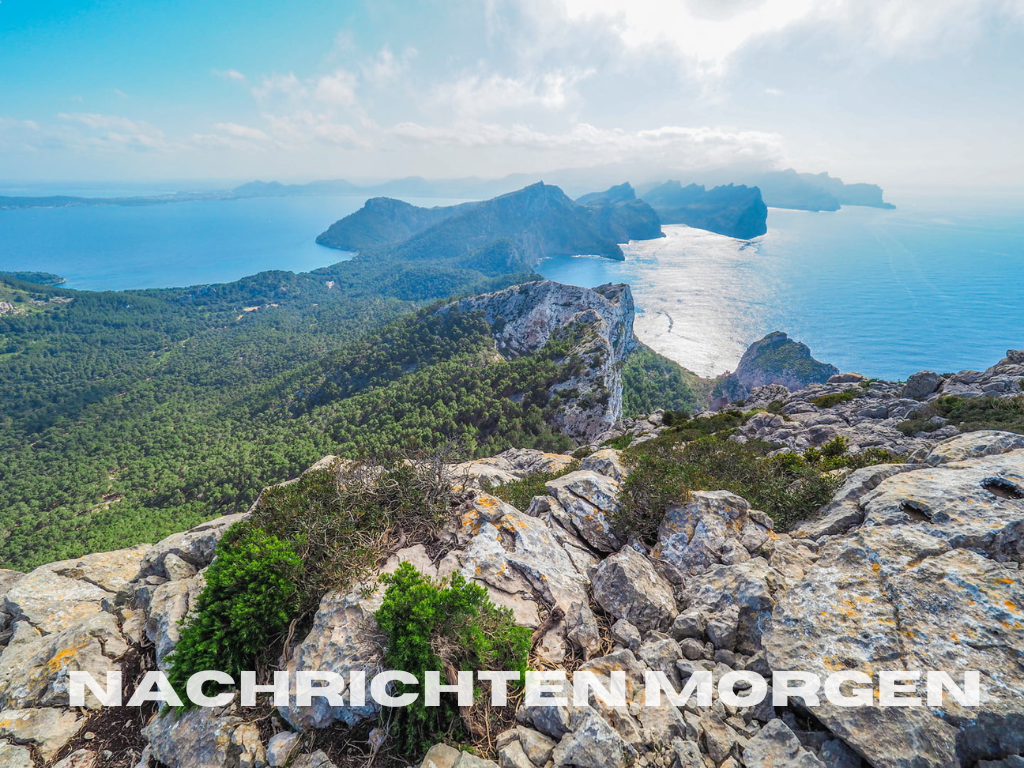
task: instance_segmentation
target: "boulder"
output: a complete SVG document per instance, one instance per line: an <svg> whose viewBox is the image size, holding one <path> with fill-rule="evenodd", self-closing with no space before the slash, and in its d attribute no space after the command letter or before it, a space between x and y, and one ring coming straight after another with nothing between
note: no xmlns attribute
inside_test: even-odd
<svg viewBox="0 0 1024 768"><path fill-rule="evenodd" d="M81 729L82 721L76 712L54 708L30 708L28 709L11 709L0 712L0 739L7 739L14 743L33 746L44 761L48 761Z"/></svg>
<svg viewBox="0 0 1024 768"><path fill-rule="evenodd" d="M772 622L772 612L775 606L774 594L783 584L783 577L760 556L745 562L729 566L723 565L714 567L689 581L680 595L686 602L686 610L698 610L708 617L709 627L715 616L726 617L731 622L731 616L736 615L735 649L743 653L755 653L762 649L761 638ZM720 636L720 642L727 642L729 636L724 634ZM737 614L725 613L734 605ZM727 632L729 624L723 624L722 629Z"/></svg>
<svg viewBox="0 0 1024 768"><path fill-rule="evenodd" d="M266 765L266 754L254 724L244 722L240 717L222 714L219 710L210 708L196 708L181 712L158 713L142 731L150 746L152 758L170 768L255 768L259 765Z"/></svg>
<svg viewBox="0 0 1024 768"><path fill-rule="evenodd" d="M617 619L625 619L633 624L643 632L668 627L678 613L671 584L658 573L648 559L631 547L626 547L604 560L598 568L593 580L593 596L604 610Z"/></svg>
<svg viewBox="0 0 1024 768"><path fill-rule="evenodd" d="M596 451L583 459L580 465L581 471L591 471L611 478L620 483L625 479L628 472L622 463L620 451L610 448L605 448Z"/></svg>
<svg viewBox="0 0 1024 768"><path fill-rule="evenodd" d="M565 511L576 533L593 548L599 552L612 552L623 544L612 530L607 517L618 509L619 483L611 478L592 471L576 471L546 483L547 492L556 499Z"/></svg>
<svg viewBox="0 0 1024 768"><path fill-rule="evenodd" d="M19 622L7 647L0 656L0 708L20 709L34 707L66 706L68 702L67 680L69 671L88 671L97 681L105 681L107 671L120 670L118 660L129 648L120 632L115 617L108 613L96 613L54 634L43 636L27 622ZM86 696L86 703L88 707L99 706L92 696Z"/></svg>
<svg viewBox="0 0 1024 768"><path fill-rule="evenodd" d="M823 699L812 711L815 717L878 768L952 768L989 755L996 748L1004 753L1024 750L1024 712L1015 693L1024 687L1024 673L1014 659L1024 655L1024 632L1007 632L1007 627L1024 626L1024 586L1018 572L970 550L953 548L948 540L934 535L922 525L867 526L851 537L828 540L818 561L803 580L782 594L764 643L772 669L797 669L818 674L823 678L838 669L861 670L873 675L881 670L943 670L959 681L961 670L981 670L984 696L981 708L963 708L947 697L943 710L920 707L838 707Z"/></svg>
<svg viewBox="0 0 1024 768"><path fill-rule="evenodd" d="M0 740L0 768L35 768L35 763L30 748L25 746L12 744L4 740Z"/></svg>
<svg viewBox="0 0 1024 768"><path fill-rule="evenodd" d="M906 383L901 394L902 397L919 400L926 398L936 392L940 387L945 379L939 374L932 371L921 371L910 376Z"/></svg>
<svg viewBox="0 0 1024 768"><path fill-rule="evenodd" d="M758 553L769 538L768 529L749 517L750 506L744 499L727 491L696 491L686 503L670 506L659 528L658 542L652 554L692 575L701 573L711 566L730 560L736 561L749 559L749 555Z"/></svg>
<svg viewBox="0 0 1024 768"><path fill-rule="evenodd" d="M141 576L152 575L169 578L163 562L166 555L171 552L198 570L203 569L211 563L214 557L217 543L226 531L234 524L248 517L247 513L219 517L184 532L174 534L153 545L144 555L141 565Z"/></svg>
<svg viewBox="0 0 1024 768"><path fill-rule="evenodd" d="M752 738L748 742L743 751L743 760L747 768L827 768L817 756L803 748L796 735L781 719L774 719L769 722ZM835 764L831 764L831 768L836 768Z"/></svg>
<svg viewBox="0 0 1024 768"><path fill-rule="evenodd" d="M564 735L554 750L552 756L555 765L579 768L624 768L631 763L636 754L636 750L624 741L620 735L602 718L591 710L582 712L570 732Z"/></svg>
<svg viewBox="0 0 1024 768"><path fill-rule="evenodd" d="M300 738L299 734L291 731L282 731L272 736L268 741L266 749L267 759L268 765L274 768L279 768L286 765L298 744Z"/></svg>

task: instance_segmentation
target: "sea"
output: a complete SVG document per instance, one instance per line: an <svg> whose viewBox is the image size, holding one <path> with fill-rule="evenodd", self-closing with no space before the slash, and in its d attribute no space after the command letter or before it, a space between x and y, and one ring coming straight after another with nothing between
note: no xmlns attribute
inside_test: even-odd
<svg viewBox="0 0 1024 768"><path fill-rule="evenodd" d="M767 235L748 242L681 226L666 226L664 239L627 243L623 263L586 255L546 259L537 270L551 280L590 287L610 282L630 283L637 307L636 334L648 346L705 377L733 369L748 344L777 329L808 345L817 359L873 377L900 380L919 370L951 371L987 368L1011 349L1024 348L1024 200L995 197L968 200L923 196L895 200L895 211L850 206L832 214L770 209ZM352 256L316 245L315 237L334 221L362 207L363 198L314 196L183 202L149 206L0 210L0 270L37 270L65 276L69 289L116 290L226 282L270 268L305 272ZM408 202L421 206L450 205L463 200L407 198Z"/></svg>

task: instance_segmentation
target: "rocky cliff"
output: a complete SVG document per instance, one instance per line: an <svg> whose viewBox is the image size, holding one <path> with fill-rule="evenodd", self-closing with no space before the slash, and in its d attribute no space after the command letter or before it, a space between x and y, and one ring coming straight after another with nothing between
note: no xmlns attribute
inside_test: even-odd
<svg viewBox="0 0 1024 768"><path fill-rule="evenodd" d="M568 335L574 340L571 355L578 357L581 364L575 367L575 372L553 387L551 392L563 402L554 418L560 430L577 440L593 440L608 430L622 415L622 364L637 344L633 334L634 304L629 286L608 284L592 290L548 281L536 281L486 295L469 297L440 308L438 313L480 311L491 328L497 351L507 359L537 353L552 339Z"/></svg>
<svg viewBox="0 0 1024 768"><path fill-rule="evenodd" d="M752 389L770 384L781 385L792 390L800 389L812 383L823 383L840 371L836 367L814 360L809 349L805 344L791 340L785 332L776 331L753 343L743 355L735 371L726 374L721 378L716 395L727 400L743 400Z"/></svg>
<svg viewBox="0 0 1024 768"><path fill-rule="evenodd" d="M1024 435L998 430L963 432L953 423L906 434L895 426L951 396L967 402L1017 403L1024 383L1024 352L1016 351L986 371L945 376L923 371L903 383L874 382L850 373L793 392L777 384L752 389L744 422L731 439L764 441L785 453L845 437L856 452L882 447L905 454L899 462L842 471L843 484L818 512L785 532L744 498L711 487L668 506L654 542L625 541L613 524L631 467L619 451L597 445L577 466L571 457L523 450L447 468L469 488L550 473L542 491L520 509L481 490L472 491L446 521L442 550L398 541L375 573L391 572L404 560L431 578L461 572L534 632L533 665L593 674L607 687L614 671L626 673L626 706L611 706L596 698L532 708L517 705L505 729L482 740L498 763L446 745L435 746L422 763L423 768L622 768L639 765L687 768L1012 768L1024 760L1024 629ZM382 741L375 707L315 704L272 711L231 705L176 713L102 708L90 693L85 708L68 708L68 672L121 670L130 682L165 660L180 638L179 622L193 610L220 537L244 515L214 521L156 543L42 566L27 574L0 570L0 766L224 768L371 764ZM910 683L921 707L838 707L823 696L741 707L720 695L716 682L733 671L768 676L783 669L826 676L838 670L867 674L944 671L960 683L964 669L980 671L982 696L978 706L928 702L923 682ZM377 670L383 646L372 615L382 600L381 586L370 581L323 595L308 630L290 639L280 664L287 670ZM543 343L560 324L575 322L550 301L542 312L508 312L524 299L497 294L474 300L502 335L502 316L517 326L498 345L514 355ZM698 673L711 672L715 681L710 701L646 706L644 674L661 671L676 689ZM628 293L610 286L587 309L608 329L607 355L624 353L632 338L620 323ZM675 430L658 413L615 426L639 444ZM347 738L349 750L317 751ZM328 456L318 470L340 466ZM526 290L558 292L540 284Z"/></svg>
<svg viewBox="0 0 1024 768"><path fill-rule="evenodd" d="M731 184L706 190L702 185L691 184L684 187L677 181L669 181L644 193L643 198L657 213L663 224L681 224L741 239L750 239L767 233L767 208L757 187L735 186Z"/></svg>
<svg viewBox="0 0 1024 768"><path fill-rule="evenodd" d="M637 199L633 188L628 182L610 188L602 193L591 193L578 198L577 202L592 209L599 228L604 235L622 243L632 240L645 240L663 237L659 217L652 207L645 202Z"/></svg>

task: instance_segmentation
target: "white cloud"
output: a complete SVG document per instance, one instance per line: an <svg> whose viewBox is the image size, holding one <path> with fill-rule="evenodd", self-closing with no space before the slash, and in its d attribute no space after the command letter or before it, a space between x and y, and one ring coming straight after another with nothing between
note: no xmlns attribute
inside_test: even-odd
<svg viewBox="0 0 1024 768"><path fill-rule="evenodd" d="M167 139L163 131L145 121L136 121L120 116L91 113L60 113L57 117L76 130L69 131L51 130L51 138L60 142L69 149L89 148L107 152L129 151L138 152L169 152L181 148L180 144Z"/></svg>
<svg viewBox="0 0 1024 768"><path fill-rule="evenodd" d="M246 76L240 72L234 69L222 70L212 69L210 74L226 79L238 82L247 82Z"/></svg>
<svg viewBox="0 0 1024 768"><path fill-rule="evenodd" d="M431 93L431 101L447 106L460 116L476 116L533 107L551 111L562 109L575 97L574 85L593 74L593 70L566 69L551 71L539 76L509 77L496 74L485 75L473 74L436 86Z"/></svg>
<svg viewBox="0 0 1024 768"><path fill-rule="evenodd" d="M782 139L778 134L713 127L666 126L655 129L633 131L599 128L583 122L561 133L540 132L522 125L507 126L487 123L469 123L446 127L434 127L402 122L384 133L406 144L482 148L514 148L559 155L596 164L631 160L663 164L676 169L710 167L742 162L772 163L783 157Z"/></svg>
<svg viewBox="0 0 1024 768"><path fill-rule="evenodd" d="M269 141L270 137L263 131L255 128L234 123L218 123L213 128L230 136L255 141Z"/></svg>
<svg viewBox="0 0 1024 768"><path fill-rule="evenodd" d="M1024 21L1024 0L562 0L566 19L576 23L600 23L614 32L628 51L664 49L693 64L698 74L721 74L731 56L754 41L806 24L817 33L832 33L858 47L868 47L887 56L933 54L948 51L950 46L975 43L987 22L1004 18ZM527 0L521 0L528 11L537 7ZM944 46L932 45L941 40Z"/></svg>
<svg viewBox="0 0 1024 768"><path fill-rule="evenodd" d="M357 79L355 75L344 70L339 70L330 75L319 77L313 90L316 99L327 104L344 107L350 107L355 105L356 101L355 89L357 84Z"/></svg>
<svg viewBox="0 0 1024 768"><path fill-rule="evenodd" d="M121 98L126 99L130 98L125 92L117 88L114 88L113 91L117 96Z"/></svg>
<svg viewBox="0 0 1024 768"><path fill-rule="evenodd" d="M361 70L364 79L376 86L383 86L396 81L407 72L412 62L418 54L417 48L409 47L405 48L400 56L396 57L392 52L389 46L384 45L374 58L362 66Z"/></svg>

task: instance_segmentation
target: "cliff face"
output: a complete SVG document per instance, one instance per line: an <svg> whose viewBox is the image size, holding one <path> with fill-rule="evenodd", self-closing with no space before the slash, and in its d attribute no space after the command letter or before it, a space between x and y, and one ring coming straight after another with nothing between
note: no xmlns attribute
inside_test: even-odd
<svg viewBox="0 0 1024 768"><path fill-rule="evenodd" d="M719 393L731 400L742 400L753 388L773 384L781 385L791 390L800 389L814 383L824 383L832 376L840 372L836 367L814 360L807 345L791 340L786 333L776 331L752 344L744 354L735 371L724 376L719 387Z"/></svg>
<svg viewBox="0 0 1024 768"><path fill-rule="evenodd" d="M572 355L577 355L583 363L551 389L563 401L554 418L559 429L577 440L593 440L610 428L622 415L622 363L637 345L633 335L634 302L628 285L606 285L591 289L539 280L489 294L466 298L440 308L438 313L480 311L491 329L497 351L507 359L538 353L549 341L569 335L573 338Z"/></svg>
<svg viewBox="0 0 1024 768"><path fill-rule="evenodd" d="M749 239L767 233L767 208L757 187L726 185L707 190L701 185L692 184L684 187L677 181L670 181L645 193L643 198L657 213L663 224L681 224L741 239Z"/></svg>
<svg viewBox="0 0 1024 768"><path fill-rule="evenodd" d="M645 202L637 199L633 188L628 182L614 187L600 193L590 193L577 199L577 203L584 205L591 209L601 233L619 243L663 237L659 218L653 208Z"/></svg>

